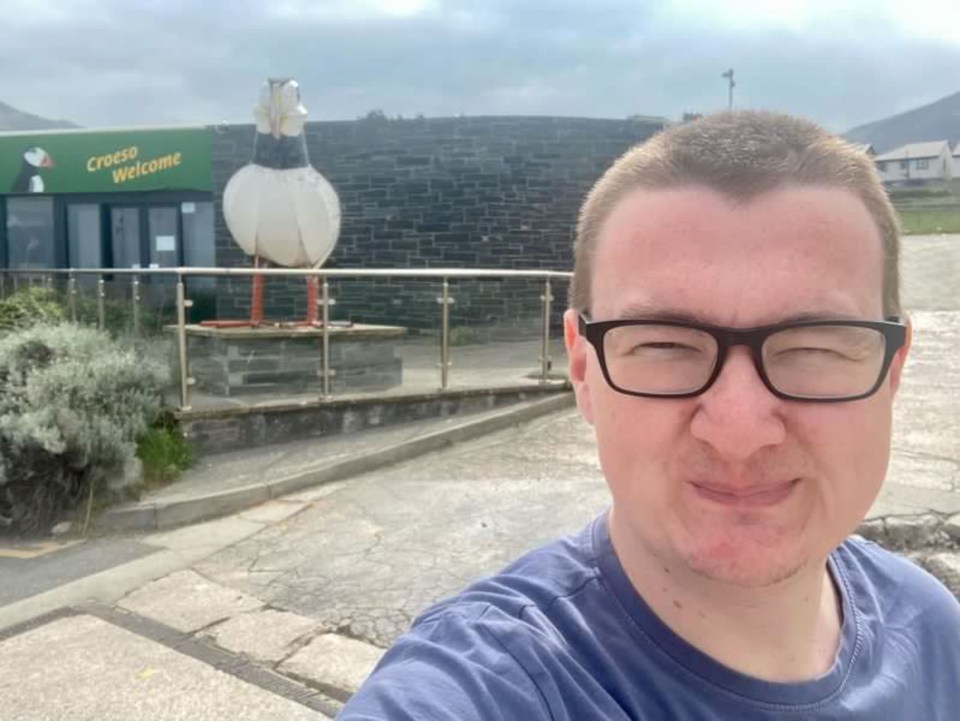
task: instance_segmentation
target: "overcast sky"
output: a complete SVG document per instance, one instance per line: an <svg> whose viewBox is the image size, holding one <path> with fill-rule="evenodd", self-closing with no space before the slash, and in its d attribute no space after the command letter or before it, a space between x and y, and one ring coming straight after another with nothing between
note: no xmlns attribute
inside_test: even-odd
<svg viewBox="0 0 960 721"><path fill-rule="evenodd" d="M721 73L732 66L736 73L735 106L782 110L811 117L838 132L960 91L960 3L956 0L427 0L197 0L0 0L0 99L22 110L91 127L249 121L261 79L272 75L298 78L311 119L352 119L379 108L391 116L515 115L562 115L623 118L634 113L678 118L685 111L709 112L727 106L727 87Z"/></svg>

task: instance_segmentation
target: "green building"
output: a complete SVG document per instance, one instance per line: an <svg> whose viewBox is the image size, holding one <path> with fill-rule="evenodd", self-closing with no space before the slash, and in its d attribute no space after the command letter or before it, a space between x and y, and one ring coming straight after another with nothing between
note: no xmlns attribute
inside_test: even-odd
<svg viewBox="0 0 960 721"><path fill-rule="evenodd" d="M0 268L23 269L72 268L149 268L215 265L214 212L211 172L211 128L202 126L153 129L0 133Z"/></svg>

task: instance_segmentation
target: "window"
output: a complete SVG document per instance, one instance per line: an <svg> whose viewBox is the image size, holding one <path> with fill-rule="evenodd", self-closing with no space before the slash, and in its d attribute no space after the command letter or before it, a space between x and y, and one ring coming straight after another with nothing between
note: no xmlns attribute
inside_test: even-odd
<svg viewBox="0 0 960 721"><path fill-rule="evenodd" d="M909 166L909 161L905 160L901 161L900 162L900 169L903 170L908 170Z"/></svg>
<svg viewBox="0 0 960 721"><path fill-rule="evenodd" d="M928 168L929 160L927 159L917 159L916 164L917 169L923 170Z"/></svg>
<svg viewBox="0 0 960 721"><path fill-rule="evenodd" d="M213 204L209 202L189 202L181 204L182 222L184 237L184 265L202 267L212 267L216 265L215 256L214 225L214 211Z"/></svg>
<svg viewBox="0 0 960 721"><path fill-rule="evenodd" d="M96 204L70 204L67 209L68 257L68 266L75 268L103 268L102 252L101 215L100 206Z"/></svg>
<svg viewBox="0 0 960 721"><path fill-rule="evenodd" d="M878 170L882 173L886 172L887 168L887 163L884 161L879 161L878 163L877 161L877 166Z"/></svg>
<svg viewBox="0 0 960 721"><path fill-rule="evenodd" d="M33 198L11 197L7 199L7 220L6 225L8 245L8 266L13 269L24 268L53 268L56 264L56 256L54 242L53 198L47 197Z"/></svg>

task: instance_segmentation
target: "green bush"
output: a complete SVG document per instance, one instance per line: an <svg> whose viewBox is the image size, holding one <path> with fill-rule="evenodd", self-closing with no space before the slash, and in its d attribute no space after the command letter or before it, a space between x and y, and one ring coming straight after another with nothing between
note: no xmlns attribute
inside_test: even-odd
<svg viewBox="0 0 960 721"><path fill-rule="evenodd" d="M0 300L0 331L7 331L20 328L25 328L39 324L57 323L65 318L64 308L58 302L56 292L50 289L35 286L23 288L5 299Z"/></svg>
<svg viewBox="0 0 960 721"><path fill-rule="evenodd" d="M191 465L193 458L192 448L184 437L176 420L171 413L165 412L138 438L136 454L143 464L144 481L151 486L163 485L174 480Z"/></svg>
<svg viewBox="0 0 960 721"><path fill-rule="evenodd" d="M54 522L63 511L77 508L90 495L103 495L109 478L134 457L136 439L142 435L161 409L160 393L169 373L163 364L117 342L103 332L70 324L37 326L0 336L0 525L21 532L35 532Z"/></svg>

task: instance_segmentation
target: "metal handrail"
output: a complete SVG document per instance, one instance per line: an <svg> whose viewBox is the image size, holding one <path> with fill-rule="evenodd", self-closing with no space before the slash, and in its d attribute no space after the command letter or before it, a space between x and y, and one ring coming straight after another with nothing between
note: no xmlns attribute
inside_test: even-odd
<svg viewBox="0 0 960 721"><path fill-rule="evenodd" d="M5 277L12 274L16 290L18 276L45 276L48 283L51 276L67 276L69 312L72 321L77 319L77 276L93 276L97 278L97 304L98 328L105 328L105 276L131 276L131 296L135 333L139 328L140 283L144 277L157 276L175 277L177 314L176 332L179 368L179 384L181 409L190 409L190 389L194 382L190 374L186 326L187 310L194 303L186 297L185 277L242 277L265 276L292 277L316 277L322 281L322 295L319 302L322 306L322 397L330 397L330 363L329 308L337 302L330 297L328 278L398 278L431 279L442 281L442 295L437 300L441 305L440 391L448 388L450 366L450 307L456 300L450 296L450 279L529 279L543 281L542 303L543 307L541 336L540 383L548 383L552 362L549 354L550 326L553 299L552 280L569 280L573 273L561 271L448 268L392 269L322 269L179 267L175 268L66 268L0 269L0 291Z"/></svg>
<svg viewBox="0 0 960 721"><path fill-rule="evenodd" d="M506 278L569 279L573 273L565 271L446 268L396 269L321 269L260 268L176 267L148 269L102 268L94 269L68 268L0 269L1 274L32 275L105 275L218 276L254 276L258 275L273 276L348 278L379 277L423 278Z"/></svg>

